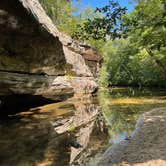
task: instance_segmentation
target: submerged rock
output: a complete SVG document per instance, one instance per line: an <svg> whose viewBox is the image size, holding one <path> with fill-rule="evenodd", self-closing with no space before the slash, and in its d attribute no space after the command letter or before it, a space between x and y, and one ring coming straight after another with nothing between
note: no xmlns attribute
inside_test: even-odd
<svg viewBox="0 0 166 166"><path fill-rule="evenodd" d="M65 35L64 35L59 32L51 20L46 14L38 0L1 0L0 3L0 95L22 94L41 95L48 98L57 98L60 96L70 97L75 94L80 93L89 94L94 92L97 87L96 78L100 64L101 66L102 58L96 59L95 53L90 60L91 64L89 65L84 55L87 50L92 48L80 44Z"/></svg>

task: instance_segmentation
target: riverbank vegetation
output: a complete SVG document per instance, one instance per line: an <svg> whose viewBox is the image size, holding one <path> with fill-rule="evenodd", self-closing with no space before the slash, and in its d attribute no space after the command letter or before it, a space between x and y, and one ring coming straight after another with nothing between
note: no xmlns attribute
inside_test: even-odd
<svg viewBox="0 0 166 166"><path fill-rule="evenodd" d="M79 6L81 5L81 1L77 1L78 6L73 7L69 1L63 0L40 0L49 15L60 30L70 35L75 39L85 42L91 45L96 52L104 57L104 62L100 73L100 77L99 81L102 86L113 86L117 85L124 86L151 86L166 87L166 4L165 0L151 0L147 1L141 0L135 2L135 7L130 13L126 13L126 8L120 6L118 2L109 0L107 5L101 8L93 9L89 7L79 13Z"/></svg>

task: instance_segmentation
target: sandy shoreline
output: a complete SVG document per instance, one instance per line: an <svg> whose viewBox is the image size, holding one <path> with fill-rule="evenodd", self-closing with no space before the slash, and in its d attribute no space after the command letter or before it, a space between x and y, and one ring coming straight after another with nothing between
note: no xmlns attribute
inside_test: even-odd
<svg viewBox="0 0 166 166"><path fill-rule="evenodd" d="M137 123L136 128L131 137L129 140L123 141L118 144L113 145L112 147L105 152L102 158L97 165L98 166L166 166L166 107L162 108L160 108L154 109L149 112L147 112L140 116Z"/></svg>

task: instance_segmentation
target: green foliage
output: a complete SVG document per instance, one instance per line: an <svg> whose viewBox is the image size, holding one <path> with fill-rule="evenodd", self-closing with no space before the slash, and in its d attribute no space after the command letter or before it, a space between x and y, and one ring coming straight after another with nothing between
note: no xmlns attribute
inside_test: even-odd
<svg viewBox="0 0 166 166"><path fill-rule="evenodd" d="M148 47L154 49L159 49L166 46L166 2L163 1L165 0L147 0L149 1L140 0L133 11L129 14L126 14L123 19L124 23L125 24L127 28L126 29L128 33L132 38L132 41L139 45L141 47Z"/></svg>
<svg viewBox="0 0 166 166"><path fill-rule="evenodd" d="M72 34L76 27L76 24L78 21L76 17L73 17L72 13L77 10L76 8L71 6L70 1L64 0L39 0L40 2L43 6L45 10L55 24L56 24L60 31L62 31L68 34Z"/></svg>
<svg viewBox="0 0 166 166"><path fill-rule="evenodd" d="M104 47L106 42L102 39L98 40L95 40L91 38L92 39L87 40L87 43L91 45L94 51L99 54L102 55L103 51L103 47Z"/></svg>
<svg viewBox="0 0 166 166"><path fill-rule="evenodd" d="M60 30L70 35L74 38L86 42L91 45L95 52L104 56L104 61L103 66L100 72L100 76L99 83L104 86L115 85L150 86L166 86L166 14L166 4L165 0L138 0L136 5L130 14L124 14L126 9L121 7L117 2L110 0L108 5L94 10L92 8L88 7L83 11L79 13L77 8L73 8L70 3L70 1L62 0L40 0L48 14ZM72 79L71 75L67 74L68 80ZM78 15L73 15L73 11L75 11L77 10Z"/></svg>
<svg viewBox="0 0 166 166"><path fill-rule="evenodd" d="M130 42L136 45L136 47L141 48L141 49L145 48L147 52L155 62L158 68L160 68L161 72L166 76L166 70L164 60L165 52L164 55L162 51L166 46L166 1L164 0L150 0L146 1L142 0L139 0L137 5L136 5L134 10L129 14L126 14L123 19L123 22L126 27L126 32L129 37L130 35Z"/></svg>
<svg viewBox="0 0 166 166"><path fill-rule="evenodd" d="M100 83L103 85L117 85L150 86L166 86L166 23L166 2L163 0L148 0L150 1L139 0L134 10L130 13L123 16L123 23L126 35L126 39L123 38L108 42L103 49L104 61L103 68L100 74Z"/></svg>
<svg viewBox="0 0 166 166"><path fill-rule="evenodd" d="M129 136L134 129L135 125L135 122L138 117L139 113L140 115L140 110L143 111L141 108L139 111L139 109L130 105L126 106L127 104L125 105L126 107L125 108L123 103L123 105L113 104L112 102L115 98L122 99L130 96L132 92L128 92L130 91L128 89L124 90L124 92L120 90L116 90L112 89L110 90L106 89L108 90L103 90L99 91L99 97L98 95L100 105L102 109L102 113L108 125L110 139L111 141L116 140L117 140L119 135L121 134L125 134L126 137Z"/></svg>
<svg viewBox="0 0 166 166"><path fill-rule="evenodd" d="M77 25L77 32L76 30L73 34L73 37L77 39L86 40L92 39L97 40L101 39L105 40L108 38L114 39L115 38L121 36L122 29L120 20L121 20L122 15L125 13L126 9L121 7L120 6L118 2L115 2L111 0L109 0L109 4L101 8L96 8L95 12L94 10L94 15L91 16L94 16L87 19L82 23Z"/></svg>
<svg viewBox="0 0 166 166"><path fill-rule="evenodd" d="M68 81L72 81L73 79L73 75L71 74L66 74L65 76Z"/></svg>
<svg viewBox="0 0 166 166"><path fill-rule="evenodd" d="M128 38L126 39L117 39L113 41L107 42L107 43L103 49L104 61L103 67L100 73L100 81L101 85L106 86L114 85L128 86L126 85L135 86L165 86L166 80L166 79L161 73L160 69L157 67L155 62L151 60L151 58L148 54L145 49L139 49L134 45L132 44Z"/></svg>

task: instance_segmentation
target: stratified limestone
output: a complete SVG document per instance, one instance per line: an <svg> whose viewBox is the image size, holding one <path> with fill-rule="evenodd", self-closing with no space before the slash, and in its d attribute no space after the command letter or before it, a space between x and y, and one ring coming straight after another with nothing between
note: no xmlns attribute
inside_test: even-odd
<svg viewBox="0 0 166 166"><path fill-rule="evenodd" d="M97 166L165 166L166 164L166 129L165 131L166 125L166 108L158 108L144 114L139 118L136 128L131 138L132 139L127 140L115 145L106 151L99 163L98 162Z"/></svg>
<svg viewBox="0 0 166 166"><path fill-rule="evenodd" d="M22 94L41 95L49 97L58 98L58 95L68 95L80 93L86 93L86 94L94 92L97 87L96 81L95 80L96 72L98 72L99 63L101 63L101 58L92 60L94 64L88 66L86 59L83 55L87 48L74 41L70 38L60 33L47 15L38 1L39 0L1 0L0 3L0 89L1 87L0 94L6 95L15 94Z"/></svg>

